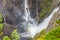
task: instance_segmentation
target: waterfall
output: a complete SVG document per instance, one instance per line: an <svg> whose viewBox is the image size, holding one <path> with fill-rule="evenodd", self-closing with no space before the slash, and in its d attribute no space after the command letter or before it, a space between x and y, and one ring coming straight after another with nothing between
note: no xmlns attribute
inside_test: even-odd
<svg viewBox="0 0 60 40"><path fill-rule="evenodd" d="M33 38L37 33L41 32L41 30L46 29L50 21L53 16L59 9L59 7L54 8L54 9L50 15L42 21L43 22L38 25L37 24L37 23L34 19L30 17L30 13L28 5L27 0L25 0L25 16L23 18L25 19L26 27L27 32L24 33L20 35L23 37L29 37Z"/></svg>
<svg viewBox="0 0 60 40"><path fill-rule="evenodd" d="M28 28L28 29L30 33L32 38L38 33L42 31L44 29L46 29L51 19L54 15L59 9L59 7L58 7L54 8L54 9L50 15L42 21L43 22L38 25L35 24L37 22L33 22L35 23L33 24L30 24Z"/></svg>
<svg viewBox="0 0 60 40"><path fill-rule="evenodd" d="M25 0L25 14L24 18L26 21L27 23L29 20L29 18L30 14L28 5L27 0Z"/></svg>
<svg viewBox="0 0 60 40"><path fill-rule="evenodd" d="M33 19L30 17L30 13L28 5L27 0L25 0L25 10L24 8L25 12L24 11L25 15L24 17L23 15L23 19L25 19L25 22L21 23L26 26L25 29L27 28L27 31L26 29L27 32L22 33L21 36L24 37L31 37L32 35L29 31L28 27L29 28L30 27L34 27L31 25L35 25L36 24L37 26L37 22Z"/></svg>

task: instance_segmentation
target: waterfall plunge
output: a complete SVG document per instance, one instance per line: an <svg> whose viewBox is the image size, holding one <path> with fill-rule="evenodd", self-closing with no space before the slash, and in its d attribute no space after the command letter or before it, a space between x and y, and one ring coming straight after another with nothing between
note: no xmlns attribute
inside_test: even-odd
<svg viewBox="0 0 60 40"><path fill-rule="evenodd" d="M49 23L49 22L53 16L59 9L59 7L54 8L54 9L50 15L46 18L43 20L43 22L38 25L37 24L37 23L34 19L30 17L30 13L28 5L27 0L25 0L25 16L23 18L26 20L24 21L28 24L25 25L27 25L26 29L27 27L27 32L22 34L22 37L29 37L33 38L36 34L40 32L41 30L46 29Z"/></svg>
<svg viewBox="0 0 60 40"><path fill-rule="evenodd" d="M59 9L59 7L58 7L56 8L55 8L51 14L46 18L42 21L43 22L38 25L36 25L34 21L33 23L35 24L31 24L30 25L28 28L28 29L31 34L32 39L37 33L41 32L41 30L46 29L50 21L53 16Z"/></svg>

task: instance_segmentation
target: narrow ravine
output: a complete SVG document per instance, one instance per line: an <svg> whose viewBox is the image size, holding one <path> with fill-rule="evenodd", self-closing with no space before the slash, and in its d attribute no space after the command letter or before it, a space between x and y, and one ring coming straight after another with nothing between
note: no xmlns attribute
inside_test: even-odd
<svg viewBox="0 0 60 40"><path fill-rule="evenodd" d="M30 17L30 13L28 5L27 0L25 0L25 16L23 17L25 20L26 26L27 30L26 28L27 32L24 33L20 36L24 37L28 37L32 38L38 33L42 30L47 28L47 27L49 23L49 22L54 15L59 9L59 7L54 8L54 9L48 17L43 20L43 22L38 25L36 21L32 18Z"/></svg>
<svg viewBox="0 0 60 40"><path fill-rule="evenodd" d="M46 29L52 17L54 16L54 14L59 10L59 7L54 8L54 10L52 12L48 17L44 19L43 22L38 25L35 24L35 21L34 24L31 24L28 30L29 30L29 32L31 33L32 36L31 36L33 38L37 33L39 33L41 30ZM35 24L35 25L34 25Z"/></svg>

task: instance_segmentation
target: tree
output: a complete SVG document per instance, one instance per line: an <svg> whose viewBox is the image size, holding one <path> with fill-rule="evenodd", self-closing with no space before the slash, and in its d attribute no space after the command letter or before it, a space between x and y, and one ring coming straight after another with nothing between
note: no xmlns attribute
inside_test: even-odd
<svg viewBox="0 0 60 40"><path fill-rule="evenodd" d="M19 40L20 38L20 34L16 31L18 30L14 30L11 35L12 39L13 40Z"/></svg>

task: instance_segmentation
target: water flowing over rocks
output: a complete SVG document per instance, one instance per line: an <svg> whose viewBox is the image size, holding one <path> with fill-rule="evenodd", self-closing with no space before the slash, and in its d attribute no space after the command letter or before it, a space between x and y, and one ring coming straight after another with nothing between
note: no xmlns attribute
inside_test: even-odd
<svg viewBox="0 0 60 40"><path fill-rule="evenodd" d="M1 7L0 7L1 8L0 11L1 11L3 18L4 18L5 26L7 24L8 25L7 28L11 28L9 26L12 26L14 30L15 28L14 26L16 26L17 29L18 29L18 31L21 34L21 40L24 40L24 39L28 40L28 38L33 38L36 34L39 33L40 31L44 29L47 28L48 25L50 20L53 16L55 12L54 12L59 10L59 7L57 5L58 4L58 1L57 0L51 0L49 1L49 0L16 0L14 1L14 0L0 0L0 5ZM8 31L10 31L7 29L5 28L6 26L4 27L4 30L3 30L4 31L5 29L8 30L8 31L6 32L6 34L8 34ZM12 31L11 29L10 30ZM54 9L54 10L53 9ZM47 21L47 22L46 22ZM5 32L4 32L5 33Z"/></svg>

